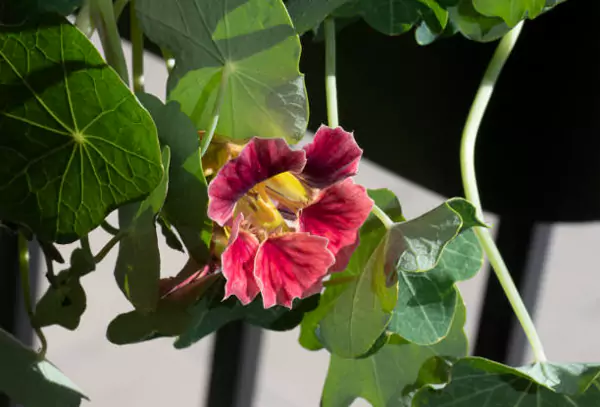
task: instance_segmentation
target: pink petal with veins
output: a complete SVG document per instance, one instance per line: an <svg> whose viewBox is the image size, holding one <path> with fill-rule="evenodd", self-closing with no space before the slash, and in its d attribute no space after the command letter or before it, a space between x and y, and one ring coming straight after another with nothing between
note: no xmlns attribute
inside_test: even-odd
<svg viewBox="0 0 600 407"><path fill-rule="evenodd" d="M317 236L312 236L306 233L287 233L282 235L270 237L262 243L256 256L255 267L255 275L262 294L264 307L269 308L275 305L280 305L291 308L294 298L305 298L318 292L321 281L335 261L334 256L327 249L327 240Z"/></svg>
<svg viewBox="0 0 600 407"><path fill-rule="evenodd" d="M307 162L300 177L309 185L316 188L324 188L334 184L357 174L360 160L363 152L357 144L352 133L346 132L340 127L333 129L325 126L321 126L316 133L312 143L304 147Z"/></svg>
<svg viewBox="0 0 600 407"><path fill-rule="evenodd" d="M244 148L238 157L228 162L224 165L210 184L208 188L209 199L208 214L210 218L222 226L231 218L236 202L253 187L257 184L283 172L301 172L306 162L305 151L293 151L283 139L267 139L253 138Z"/></svg>
<svg viewBox="0 0 600 407"><path fill-rule="evenodd" d="M249 303L259 294L259 288L255 280L253 271L255 259L259 243L258 239L252 234L240 228L240 224L244 217L240 215L236 219L233 227L229 245L222 254L222 272L227 280L225 287L225 299L234 294L244 306Z"/></svg>
<svg viewBox="0 0 600 407"><path fill-rule="evenodd" d="M367 218L371 210L373 202L368 196L364 187L356 184L351 179L347 179L342 182L322 190L314 203L302 210L299 220L300 224L300 232L307 232L313 235L321 236L328 239L328 248L336 257L340 264L335 267L333 271L339 271L341 266L345 266L349 260L353 250L352 246L357 245L357 232ZM349 246L348 250L341 250Z"/></svg>

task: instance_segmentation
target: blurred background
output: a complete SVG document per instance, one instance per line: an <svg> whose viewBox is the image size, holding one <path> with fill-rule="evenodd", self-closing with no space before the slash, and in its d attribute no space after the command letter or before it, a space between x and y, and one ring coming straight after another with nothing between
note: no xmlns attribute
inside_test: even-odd
<svg viewBox="0 0 600 407"><path fill-rule="evenodd" d="M600 362L600 351L596 339L600 334L597 252L600 239L600 122L600 48L594 16L600 15L600 4L593 0L572 0L527 25L501 79L482 128L477 154L478 176L487 218L533 316L549 357L556 362ZM458 158L460 133L471 102L495 45L470 42L458 35L421 48L410 34L388 38L359 22L341 30L338 42L338 79L341 124L352 131L366 152L356 181L370 188L389 188L400 198L406 218L413 218L437 206L448 197L462 195ZM174 349L170 338L122 347L111 344L105 337L106 327L116 314L129 310L130 306L114 283L113 268L117 252L113 251L97 269L82 281L88 297L87 308L77 333L54 327L45 329L49 344L48 357L85 391L94 406L205 406L209 397L215 334L184 351ZM327 351L308 352L297 343L299 329L283 333L244 328L248 344L241 355L249 359L237 376L238 400L230 407L295 407L318 406L329 360ZM473 353L518 365L532 360L520 330L486 265L476 278L459 285L468 310L466 329ZM303 38L302 66L311 104L311 131L325 120L323 44L308 35ZM164 99L167 73L163 60L148 52L146 56L146 91ZM163 272L175 274L186 260L183 254L170 250L161 242ZM32 338L25 313L20 309L16 318L19 337ZM92 250L97 251L110 237L98 229L91 234ZM41 296L48 286L40 265L36 292ZM68 258L75 245L61 246L62 256ZM126 55L131 54L128 42L124 43ZM115 213L108 220L117 225ZM356 407L369 404L357 400ZM96 35L92 40L101 49Z"/></svg>

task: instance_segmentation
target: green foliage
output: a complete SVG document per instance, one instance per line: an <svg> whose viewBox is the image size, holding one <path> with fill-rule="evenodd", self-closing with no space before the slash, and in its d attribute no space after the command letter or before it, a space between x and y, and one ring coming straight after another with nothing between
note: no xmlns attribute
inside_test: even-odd
<svg viewBox="0 0 600 407"><path fill-rule="evenodd" d="M0 391L6 394L14 401L27 407L43 407L51 406L78 407L83 399L87 399L83 392L50 362L33 351L27 348L10 334L0 329L0 380Z"/></svg>
<svg viewBox="0 0 600 407"><path fill-rule="evenodd" d="M232 140L247 140L253 136L270 137L284 137L291 142L296 142L303 137L306 129L308 110L303 77L298 70L300 42L285 8L281 0L177 0L177 7L162 0L138 0L136 4L137 13L146 34L157 44L171 51L175 56L177 63L169 79L169 99L179 102L184 113L191 117L197 129L208 130L215 114L215 104L221 104L218 125L215 132L222 138ZM222 103L218 101L219 92L224 92Z"/></svg>
<svg viewBox="0 0 600 407"><path fill-rule="evenodd" d="M212 230L212 223L206 213L208 203L207 184L203 171L200 152L200 146L198 134L189 118L181 112L180 108L176 102L171 102L165 105L157 98L148 94L139 94L138 98L151 114L158 129L158 135L161 145L169 147L171 152L171 163L169 169L169 187L162 214L171 225L176 229L188 251L198 264L202 264L206 262L209 256L209 246ZM167 241L175 244L174 235L169 235Z"/></svg>
<svg viewBox="0 0 600 407"><path fill-rule="evenodd" d="M119 251L115 268L115 277L119 286L125 295L134 306L142 311L147 312L154 310L159 298L160 260L155 222L164 202L166 196L168 183L168 171L165 171L161 182L148 198L141 202L127 205L119 210L119 223L123 236L120 241ZM170 162L170 147L164 146L162 155L163 166L168 169Z"/></svg>
<svg viewBox="0 0 600 407"><path fill-rule="evenodd" d="M95 263L92 254L84 249L76 248L71 255L70 268L59 273L46 292L38 302L35 311L34 324L41 327L53 325L59 325L70 330L75 330L79 325L81 317L86 308L86 295L80 282L80 278L95 270Z"/></svg>
<svg viewBox="0 0 600 407"><path fill-rule="evenodd" d="M149 115L112 69L106 65L94 47L83 34L62 18L49 17L42 21L32 21L22 26L0 26L0 116L0 160L4 163L0 169L0 218L24 224L43 240L64 243L73 241L98 226L108 213L124 203L142 198L155 188L163 174L155 127Z"/></svg>
<svg viewBox="0 0 600 407"><path fill-rule="evenodd" d="M399 335L416 344L427 345L436 343L446 336L455 317L455 310L459 297L458 291L454 284L459 281L467 280L475 276L482 266L483 260L481 248L473 231L467 230L455 238L444 250L441 258L436 267L425 273L399 272L399 295L388 330Z"/></svg>
<svg viewBox="0 0 600 407"><path fill-rule="evenodd" d="M438 390L428 387L418 392L413 403L413 407L432 407L439 406L456 407L480 405L494 405L511 407L568 406L590 407L597 406L600 398L600 385L598 381L599 365L572 365L540 364L519 369L515 369L481 358L465 358L454 364L450 373L451 380L449 384Z"/></svg>
<svg viewBox="0 0 600 407"><path fill-rule="evenodd" d="M344 4L349 2L351 0L289 0L286 4L289 14L294 24L296 30L300 35L319 26L324 19L333 12Z"/></svg>
<svg viewBox="0 0 600 407"><path fill-rule="evenodd" d="M375 354L366 358L358 359L346 359L332 354L322 400L322 407L339 407L351 405L352 401L360 397L368 401L375 407L409 407L412 394L419 381L426 377L426 383L443 382L444 378L440 377L439 369L436 363L432 363L432 358L443 357L461 357L467 354L467 340L463 330L465 319L465 309L461 299L459 299L459 308L451 329L445 339L433 346L421 346L413 344L396 335L391 335L385 345Z"/></svg>

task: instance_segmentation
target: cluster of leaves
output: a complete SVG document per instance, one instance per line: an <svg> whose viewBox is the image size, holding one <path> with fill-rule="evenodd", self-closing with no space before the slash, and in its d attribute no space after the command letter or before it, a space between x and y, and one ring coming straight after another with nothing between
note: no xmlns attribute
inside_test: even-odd
<svg viewBox="0 0 600 407"><path fill-rule="evenodd" d="M54 245L80 241L82 246L73 252L69 266L55 276L49 268L50 287L37 304L32 322L38 328L56 324L75 331L86 309L86 296L81 281L118 244L115 280L133 309L116 317L107 328L107 338L115 344L131 344L160 337L175 337L174 347L186 348L231 321L242 319L270 330L289 330L301 324L300 344L309 350L327 349L332 357L323 395L323 406L346 406L359 396L378 406L463 406L479 400L530 405L564 405L564 399L585 407L598 399L597 366L537 364L515 370L483 359L466 358L465 308L455 283L473 277L481 267L482 255L472 228L480 225L466 200L452 199L417 219L405 221L397 198L388 190L369 191L371 197L395 223L388 228L373 216L360 230L361 241L346 270L331 277L324 293L296 302L291 310L281 307L264 310L260 298L244 308L234 297L223 302L223 277L200 272L213 263L213 225L206 215L208 196L203 160L208 140L197 136L215 123L219 141L242 143L254 135L285 138L292 144L302 138L307 127L308 101L299 67L300 34L318 27L327 16L352 21L361 18L383 34L398 35L416 27L417 41L423 44L458 31L470 38L483 41L497 38L524 18L533 18L558 2L554 0L288 0L175 0L177 7L163 0L136 0L134 11L146 36L174 56L176 63L168 79L166 104L148 93L133 94L80 30L63 18L83 5L79 0L8 1L3 16L11 22L0 25L0 170L0 218L3 224L41 243L50 264L64 262ZM0 390L24 406L79 405L84 394L42 355L26 348L0 328ZM158 247L157 224L173 249L187 252L190 261L174 279L161 279L161 261ZM101 224L115 235L98 254L92 254L86 236ZM119 229L103 224L108 213L119 209ZM106 0L91 0L92 10Z"/></svg>

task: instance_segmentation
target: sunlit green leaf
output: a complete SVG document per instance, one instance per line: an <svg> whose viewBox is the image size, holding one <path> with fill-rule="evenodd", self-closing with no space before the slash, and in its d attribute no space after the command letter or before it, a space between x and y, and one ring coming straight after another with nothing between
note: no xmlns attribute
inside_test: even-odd
<svg viewBox="0 0 600 407"><path fill-rule="evenodd" d="M600 401L600 384L598 380L599 366L545 364L517 370L482 358L465 358L452 366L450 383L442 389L423 388L415 397L413 407L465 407L491 405L514 407L585 407L599 406ZM525 373L534 373L533 378Z"/></svg>
<svg viewBox="0 0 600 407"><path fill-rule="evenodd" d="M332 354L322 399L322 407L349 407L355 399L362 398L368 401L373 407L410 407L411 395L416 383L425 380L430 383L436 379L439 374L436 364L428 362L437 356L458 357L466 356L467 348L467 340L463 330L465 319L465 309L461 298L457 316L453 323L451 331L444 340L432 346L419 346L411 343L395 335L391 336L388 343L372 356L362 359L346 359Z"/></svg>
<svg viewBox="0 0 600 407"><path fill-rule="evenodd" d="M480 224L475 217L475 212L472 206L465 200L461 198L455 198L417 218L396 224L390 231L392 241L404 248L396 264L397 271L414 272L421 272L433 269L436 265L445 246L456 237L465 226Z"/></svg>
<svg viewBox="0 0 600 407"><path fill-rule="evenodd" d="M455 6L448 8L450 20L463 35L469 39L481 42L487 42L497 40L507 33L510 29L502 19L497 17L487 17L477 12L473 6L472 0L459 0L459 3Z"/></svg>
<svg viewBox="0 0 600 407"><path fill-rule="evenodd" d="M416 344L426 345L435 343L442 339L449 331L455 312L458 294L454 284L459 281L467 280L475 276L482 266L483 260L481 248L473 231L467 230L454 239L444 250L439 262L435 268L424 273L399 272L399 297L391 320L387 329Z"/></svg>
<svg viewBox="0 0 600 407"><path fill-rule="evenodd" d="M426 21L430 29L434 32L441 33L444 29L448 21L448 14L444 8L440 6L439 2L435 0L352 0L341 7L333 14L342 17L349 17L353 15L361 15L367 23L379 31L387 35L397 35L409 31L413 26L421 21Z"/></svg>
<svg viewBox="0 0 600 407"><path fill-rule="evenodd" d="M0 169L0 218L28 225L43 241L71 242L99 225L109 212L124 203L143 198L155 188L162 176L159 145L155 127L150 116L111 68L107 66L96 49L83 34L64 19L57 17L48 17L42 22L31 21L24 26L0 25L0 159L3 164Z"/></svg>
<svg viewBox="0 0 600 407"><path fill-rule="evenodd" d="M80 406L82 399L86 399L81 390L51 363L32 350L26 347L10 334L0 328L0 387L0 391L6 394L16 403L29 407L46 407L50 406L73 407Z"/></svg>
<svg viewBox="0 0 600 407"><path fill-rule="evenodd" d="M158 301L159 293L160 265L160 257L155 222L156 217L160 211L166 197L168 182L168 172L164 171L162 182L144 201L127 205L119 210L119 225L124 237L120 240L119 251L115 268L115 277L119 286L125 295L134 306L141 311L148 312L154 310ZM166 145L163 149L163 168L169 168L170 158L170 150Z"/></svg>
<svg viewBox="0 0 600 407"><path fill-rule="evenodd" d="M137 13L146 34L157 44L172 51L177 61L175 68L169 79L169 99L178 101L181 105L183 112L190 116L198 129L207 130L212 122L215 103L223 80L225 84L225 92L216 133L222 138L236 140L247 140L254 136L269 137L284 137L291 142L296 142L304 136L307 123L307 103L303 77L299 71L300 42L285 8L281 0L176 0L172 2L161 0L138 0L136 4Z"/></svg>
<svg viewBox="0 0 600 407"><path fill-rule="evenodd" d="M511 27L515 26L520 21L526 18L526 17L532 19L539 15L546 5L546 0L473 0L474 8L480 13L486 16L493 17L500 17Z"/></svg>
<svg viewBox="0 0 600 407"><path fill-rule="evenodd" d="M171 102L165 105L157 98L148 94L139 94L139 99L152 115L158 129L158 134L161 144L169 146L171 151L171 164L169 170L169 186L166 200L162 213L178 232L188 251L198 264L205 264L208 258L208 247L212 230L212 223L207 215L207 207L208 201L207 186L202 167L198 134L189 118L181 112L179 105L175 102Z"/></svg>

